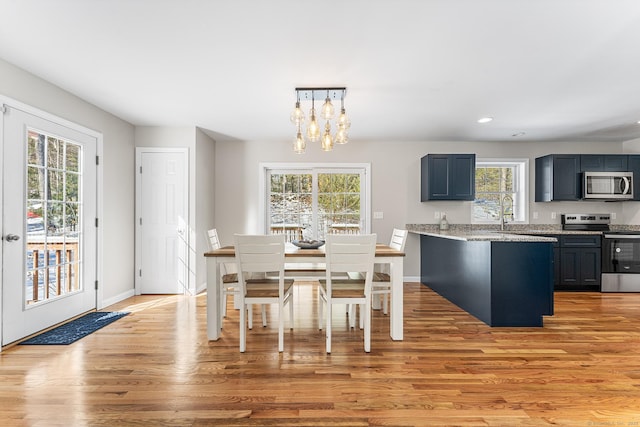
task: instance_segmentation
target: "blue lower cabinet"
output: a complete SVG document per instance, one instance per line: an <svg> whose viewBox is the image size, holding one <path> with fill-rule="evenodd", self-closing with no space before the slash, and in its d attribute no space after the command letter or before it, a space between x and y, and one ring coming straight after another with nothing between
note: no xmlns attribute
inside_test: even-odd
<svg viewBox="0 0 640 427"><path fill-rule="evenodd" d="M560 241L560 278L555 287L556 290L577 291L600 291L601 287L601 235L587 235L585 236L561 236Z"/></svg>

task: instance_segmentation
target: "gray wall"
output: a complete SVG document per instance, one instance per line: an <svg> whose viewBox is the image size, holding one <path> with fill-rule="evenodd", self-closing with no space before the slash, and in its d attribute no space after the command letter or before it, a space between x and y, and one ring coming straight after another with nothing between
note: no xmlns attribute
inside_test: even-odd
<svg viewBox="0 0 640 427"><path fill-rule="evenodd" d="M206 288L206 262L203 253L209 249L207 230L216 227L214 207L215 197L214 191L215 185L215 142L200 129L196 129L196 178L195 199L196 221L194 234L191 240L196 242L194 252L191 254L190 263L192 267L196 272L196 292Z"/></svg>
<svg viewBox="0 0 640 427"><path fill-rule="evenodd" d="M133 222L134 202L134 126L55 86L0 59L0 94L96 131L103 133L103 156L102 160L103 176L103 215L101 219L102 235L102 281L101 288L103 304L110 304L132 294L133 289L134 253L134 226Z"/></svg>
<svg viewBox="0 0 640 427"><path fill-rule="evenodd" d="M307 153L302 155L293 154L290 142L278 144L268 144L261 142L217 142L215 166L216 170L216 200L215 215L218 229L222 243L230 243L234 232L256 232L258 228L258 175L260 162L370 162L372 175L372 211L383 211L384 219L372 219L372 232L377 233L379 242L387 242L393 227L403 227L409 223L437 223L434 212L446 212L449 223L470 223L472 202L420 202L420 158L429 153L471 152L482 158L530 158L529 174L530 178L529 210L531 219L533 211L538 213L538 219L529 221L538 224L560 223L560 212L615 212L617 216L616 223L632 222L640 223L637 213L638 202L611 203L599 202L566 202L534 203L534 157L554 153L622 153L623 143L551 142L547 143L445 142L407 142L387 141L383 142L351 142L344 146L336 146L332 152L324 153L314 144L308 144ZM415 278L419 277L419 248L417 236L410 234L406 247L405 277ZM552 211L558 214L551 220Z"/></svg>

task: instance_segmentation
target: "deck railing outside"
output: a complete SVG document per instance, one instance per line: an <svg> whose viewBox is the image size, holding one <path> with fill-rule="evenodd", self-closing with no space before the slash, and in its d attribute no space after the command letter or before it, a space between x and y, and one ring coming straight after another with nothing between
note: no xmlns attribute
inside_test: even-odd
<svg viewBox="0 0 640 427"><path fill-rule="evenodd" d="M271 225L270 230L271 234L285 234L285 242L290 242L294 240L302 240L303 236L302 232L304 228L300 225L296 224L279 224L275 225Z"/></svg>
<svg viewBox="0 0 640 427"><path fill-rule="evenodd" d="M42 242L29 241L27 245L27 255L30 260L27 269L30 277L27 281L27 292L26 299L27 303L32 304L79 290L79 269L78 254L79 246L78 242L68 242L63 243L47 242L46 245Z"/></svg>
<svg viewBox="0 0 640 427"><path fill-rule="evenodd" d="M274 224L270 226L270 234L285 234L285 239L288 243L294 240L303 240L303 234L304 226L297 224ZM360 234L360 224L353 224L335 223L327 226L327 234Z"/></svg>

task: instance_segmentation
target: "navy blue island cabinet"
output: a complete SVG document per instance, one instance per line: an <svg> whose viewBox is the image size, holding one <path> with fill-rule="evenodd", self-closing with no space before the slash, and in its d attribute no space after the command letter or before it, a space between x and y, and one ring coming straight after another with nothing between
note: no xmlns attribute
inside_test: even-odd
<svg viewBox="0 0 640 427"><path fill-rule="evenodd" d="M534 327L543 326L543 316L554 315L553 296L553 244L549 242L497 241L475 240L469 241L424 235L420 235L421 261L421 282L448 300L490 326L495 327Z"/></svg>

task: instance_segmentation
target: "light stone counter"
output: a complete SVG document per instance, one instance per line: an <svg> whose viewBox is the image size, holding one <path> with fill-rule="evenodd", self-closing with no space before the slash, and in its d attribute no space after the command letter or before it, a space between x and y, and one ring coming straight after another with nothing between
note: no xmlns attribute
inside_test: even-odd
<svg viewBox="0 0 640 427"><path fill-rule="evenodd" d="M447 231L435 231L409 230L410 232L418 234L449 239L467 241L490 241L513 242L557 242L556 238L542 236L538 235L516 234L490 230L458 230L454 228Z"/></svg>

